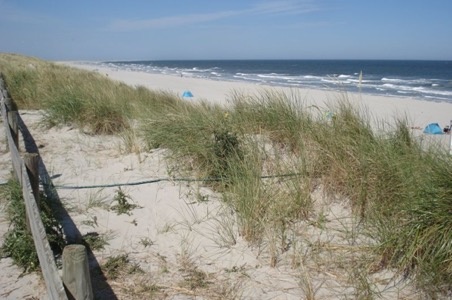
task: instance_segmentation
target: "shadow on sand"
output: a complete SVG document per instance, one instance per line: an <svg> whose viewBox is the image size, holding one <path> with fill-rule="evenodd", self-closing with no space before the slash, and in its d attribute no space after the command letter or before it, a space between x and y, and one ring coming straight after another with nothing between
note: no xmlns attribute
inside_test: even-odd
<svg viewBox="0 0 452 300"><path fill-rule="evenodd" d="M56 218L60 224L65 235L67 244L82 244L86 246L89 261L91 281L93 289L94 298L97 299L118 299L117 298L108 282L106 277L101 268L95 256L87 243L84 241L80 232L61 201L57 192L49 175L45 165L40 156L39 157L39 177L46 195L50 201ZM30 153L40 153L34 139L19 114L18 116L18 125L23 137L25 150Z"/></svg>

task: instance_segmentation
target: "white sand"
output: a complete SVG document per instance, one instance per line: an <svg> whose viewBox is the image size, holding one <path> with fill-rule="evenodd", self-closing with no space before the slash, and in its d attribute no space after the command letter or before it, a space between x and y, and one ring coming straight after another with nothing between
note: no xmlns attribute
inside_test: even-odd
<svg viewBox="0 0 452 300"><path fill-rule="evenodd" d="M292 88L268 86L242 82L220 81L170 75L153 74L144 72L130 71L90 64L75 62L62 62L66 65L93 71L103 74L111 79L126 83L133 86L142 86L152 89L170 92L181 97L184 91L189 90L193 93L194 98L187 98L187 101L194 101L205 100L215 104L228 105L231 95L238 93L252 96L269 89L279 91L291 95L309 105L315 105L321 108L323 112L329 111L335 104L344 99L359 109L363 114L367 115L374 126L381 128L386 128L393 125L395 120L407 120L408 124L413 130L414 135L427 141L432 141L447 149L451 147L450 135L423 135L422 131L429 123L438 123L442 128L452 122L452 103L428 101L404 97L393 97L377 95L350 93L346 93L340 90L320 90L304 88Z"/></svg>
<svg viewBox="0 0 452 300"><path fill-rule="evenodd" d="M145 275L131 275L108 281L119 299L148 299L150 295L140 288L154 284L163 288L168 299L210 299L231 299L234 295L239 299L302 299L311 289L317 299L334 299L352 297L353 287L348 285L347 268L339 269L302 260L303 256L309 249L309 244L334 244L335 249L347 248L348 242L341 232L342 228L353 221L348 207L344 204L323 198L321 191L315 191L313 196L317 206L316 210L328 220L322 228L302 223L298 224L297 231L303 238L293 244L287 252L280 251L276 267L271 267L269 252L272 245L269 239L258 245L250 245L238 235L235 213L222 204L217 194L195 183L163 181L159 183L122 187L122 189L139 208L133 210L131 215L118 215L113 211L98 206L114 204L114 198L118 191L118 187L89 189L58 189L59 194L82 234L94 232L107 236L109 244L103 250L95 251L96 259L102 264L115 255L126 254L145 271ZM40 118L39 112L27 112L22 115L38 145L42 146L40 152L51 175L59 175L54 180L55 185L74 186L134 182L156 178L166 178L170 176L163 150L137 154L124 154L121 150L121 139L117 137L89 136L67 127L45 130L37 125ZM67 63L72 66L96 71L110 78L132 85L167 91L180 95L186 90L190 90L195 96L191 101L205 100L227 105L228 96L234 91L253 94L265 87L244 83L226 82L116 70L90 65ZM372 115L390 120L394 117L406 114L413 127L422 127L431 122L437 122L444 127L452 118L452 104L436 103L410 99L363 95L349 95L349 100L367 106ZM378 272L372 276L385 299L415 299L412 288L399 285L393 288L389 272ZM301 94L306 100L325 107L325 103L338 100L339 93L302 89L289 91ZM187 278L194 277L196 269L206 273L206 287L193 291L187 285ZM30 294L30 289L18 284L0 288L0 297L10 290L23 289ZM1 148L0 161L2 171L10 168L8 164L8 154ZM320 255L333 255L333 247ZM292 268L296 261L303 267ZM34 295L42 295L38 290Z"/></svg>
<svg viewBox="0 0 452 300"><path fill-rule="evenodd" d="M438 102L419 100L409 98L350 93L346 94L340 92L318 90L303 88L282 88L259 85L250 83L221 81L169 75L154 74L142 72L128 71L94 65L72 62L64 64L98 72L107 76L112 79L127 83L133 86L142 86L156 90L169 91L180 96L186 90L190 90L194 96L192 100L204 99L213 103L226 104L231 94L235 91L253 95L264 89L274 89L296 94L306 102L325 106L329 103L333 103L341 99L347 98L351 103L359 105L367 110L371 116L390 121L397 117L407 117L413 127L422 127L433 122L438 123L442 126L448 125L452 118L452 104L444 102Z"/></svg>

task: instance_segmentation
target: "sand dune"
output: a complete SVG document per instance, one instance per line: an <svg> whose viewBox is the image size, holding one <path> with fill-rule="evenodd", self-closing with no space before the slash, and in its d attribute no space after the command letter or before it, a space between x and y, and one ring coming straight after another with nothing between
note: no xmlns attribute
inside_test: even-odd
<svg viewBox="0 0 452 300"><path fill-rule="evenodd" d="M257 245L251 245L238 234L236 215L222 203L219 195L197 183L166 181L171 175L162 149L136 154L123 154L120 138L108 136L89 136L69 127L45 129L39 126L40 112L20 112L35 139L41 147L40 151L47 168L55 177L58 192L82 234L95 233L104 237L108 243L104 249L95 251L96 259L102 264L112 257L125 254L145 272L130 274L108 282L119 299L149 299L150 292L146 287L158 287L157 297L172 299L276 299L301 299L312 293L319 299L337 299L352 295L354 288L348 284L348 270L303 260L303 252L308 248L302 243L294 244L287 251L279 250L279 259L273 268L270 255L271 241L264 241ZM227 82L117 70L87 64L65 63L71 66L96 71L112 79L132 85L167 91L180 95L188 88L195 96L188 101L205 100L228 106L228 95L234 92L253 94L269 87L237 82ZM348 94L349 100L368 109L372 116L391 121L395 117L406 116L412 126L421 128L433 121L445 125L452 119L451 104L381 96ZM336 247L318 253L326 264L328 255L335 255L337 249L345 249L349 242L340 232L345 228L356 226L346 203L323 198L322 190L313 192L317 207L329 221L321 228L302 223L295 225L304 243L327 244ZM372 280L385 299L411 299L415 296L413 287L395 284L388 270L372 274ZM303 89L296 90L282 89L287 92L300 94L307 101L325 108L344 95L338 92ZM24 291L24 295L42 296L42 291L20 281L1 287L0 296L8 299L21 298L11 292L17 288ZM123 192L133 204L137 205L130 215L117 213L106 208L113 206L119 191ZM0 153L1 177L6 176L9 155L2 146ZM166 179L153 184L107 187L101 186L116 183L132 183L154 179ZM66 188L98 184L98 188L86 189ZM19 273L7 273L8 277L17 277ZM447 143L449 136L443 136L441 142Z"/></svg>

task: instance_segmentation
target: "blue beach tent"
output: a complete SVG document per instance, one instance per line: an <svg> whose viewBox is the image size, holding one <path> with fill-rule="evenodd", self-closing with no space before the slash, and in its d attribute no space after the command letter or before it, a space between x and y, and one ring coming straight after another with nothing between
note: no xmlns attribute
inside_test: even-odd
<svg viewBox="0 0 452 300"><path fill-rule="evenodd" d="M183 92L182 97L191 97L189 98L193 97L193 94L189 91L188 90Z"/></svg>
<svg viewBox="0 0 452 300"><path fill-rule="evenodd" d="M441 128L438 123L431 123L427 125L424 130L423 133L430 134L443 134L443 132Z"/></svg>

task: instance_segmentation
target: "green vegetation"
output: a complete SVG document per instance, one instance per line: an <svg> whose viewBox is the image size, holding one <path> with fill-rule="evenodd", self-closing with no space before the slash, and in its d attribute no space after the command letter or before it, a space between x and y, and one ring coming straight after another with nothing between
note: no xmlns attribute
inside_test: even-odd
<svg viewBox="0 0 452 300"><path fill-rule="evenodd" d="M258 243L270 235L283 250L289 242L288 237L295 222L315 219L313 191L320 188L335 199L341 199L350 204L365 233L372 241L370 248L377 259L359 270L369 270L371 265L380 268L394 268L401 274L414 279L420 289L431 295L452 290L452 179L452 159L444 150L433 147L426 149L414 139L405 120L396 120L392 130L383 131L371 124L367 114L351 106L344 98L328 109L333 115L328 119L319 108L305 105L299 96L267 91L253 97L244 97L238 93L232 96L232 105L226 108L206 103L187 103L167 93L154 92L113 82L96 73L86 72L14 55L0 55L0 69L4 74L12 96L21 109L43 109L49 125L71 124L95 133L115 133L132 127L130 120L137 120L137 133L149 148L166 148L171 150L168 158L183 165L182 170L200 178L213 177L219 181L207 183L223 194L223 199L238 213L240 235L251 243ZM128 204L126 194L118 193L118 203ZM276 265L278 251L276 246L270 265ZM364 277L361 285L366 292L369 286ZM354 278L363 278L359 272Z"/></svg>
<svg viewBox="0 0 452 300"><path fill-rule="evenodd" d="M135 204L129 202L129 200L132 201L131 197L127 194L119 187L117 191L116 190L116 195L114 196L114 200L117 204L113 205L110 209L114 211L119 215L124 214L131 215L131 210L136 209L134 208L139 208L139 206Z"/></svg>
<svg viewBox="0 0 452 300"><path fill-rule="evenodd" d="M11 227L4 237L4 242L1 248L1 257L11 257L16 264L24 269L24 272L30 272L39 269L39 262L32 235L28 228L26 220L26 214L25 203L22 194L22 189L17 181L10 180L7 185L0 190L0 198L5 205L6 209L6 215ZM44 195L40 195L41 203L41 218L48 237L49 243L55 254L62 254L65 243L61 227L54 216L47 199Z"/></svg>
<svg viewBox="0 0 452 300"><path fill-rule="evenodd" d="M157 98L171 98L163 93L154 93L141 87L135 88L119 83L115 83L100 74L73 69L63 66L34 59L12 54L1 54L0 59L0 69L5 76L8 89L13 99L21 109L43 109L45 114L45 121L49 126L64 125L76 126L90 133L99 134L105 134L118 133L131 127L130 118L135 116L144 106L152 110Z"/></svg>
<svg viewBox="0 0 452 300"><path fill-rule="evenodd" d="M102 267L102 269L105 273L108 278L113 279L117 279L120 275L124 274L128 274L141 273L143 272L139 265L131 262L126 254L110 257L107 261Z"/></svg>
<svg viewBox="0 0 452 300"><path fill-rule="evenodd" d="M103 250L108 243L108 239L106 235L104 234L99 234L96 232L89 232L82 236L83 243L90 249L93 250Z"/></svg>

